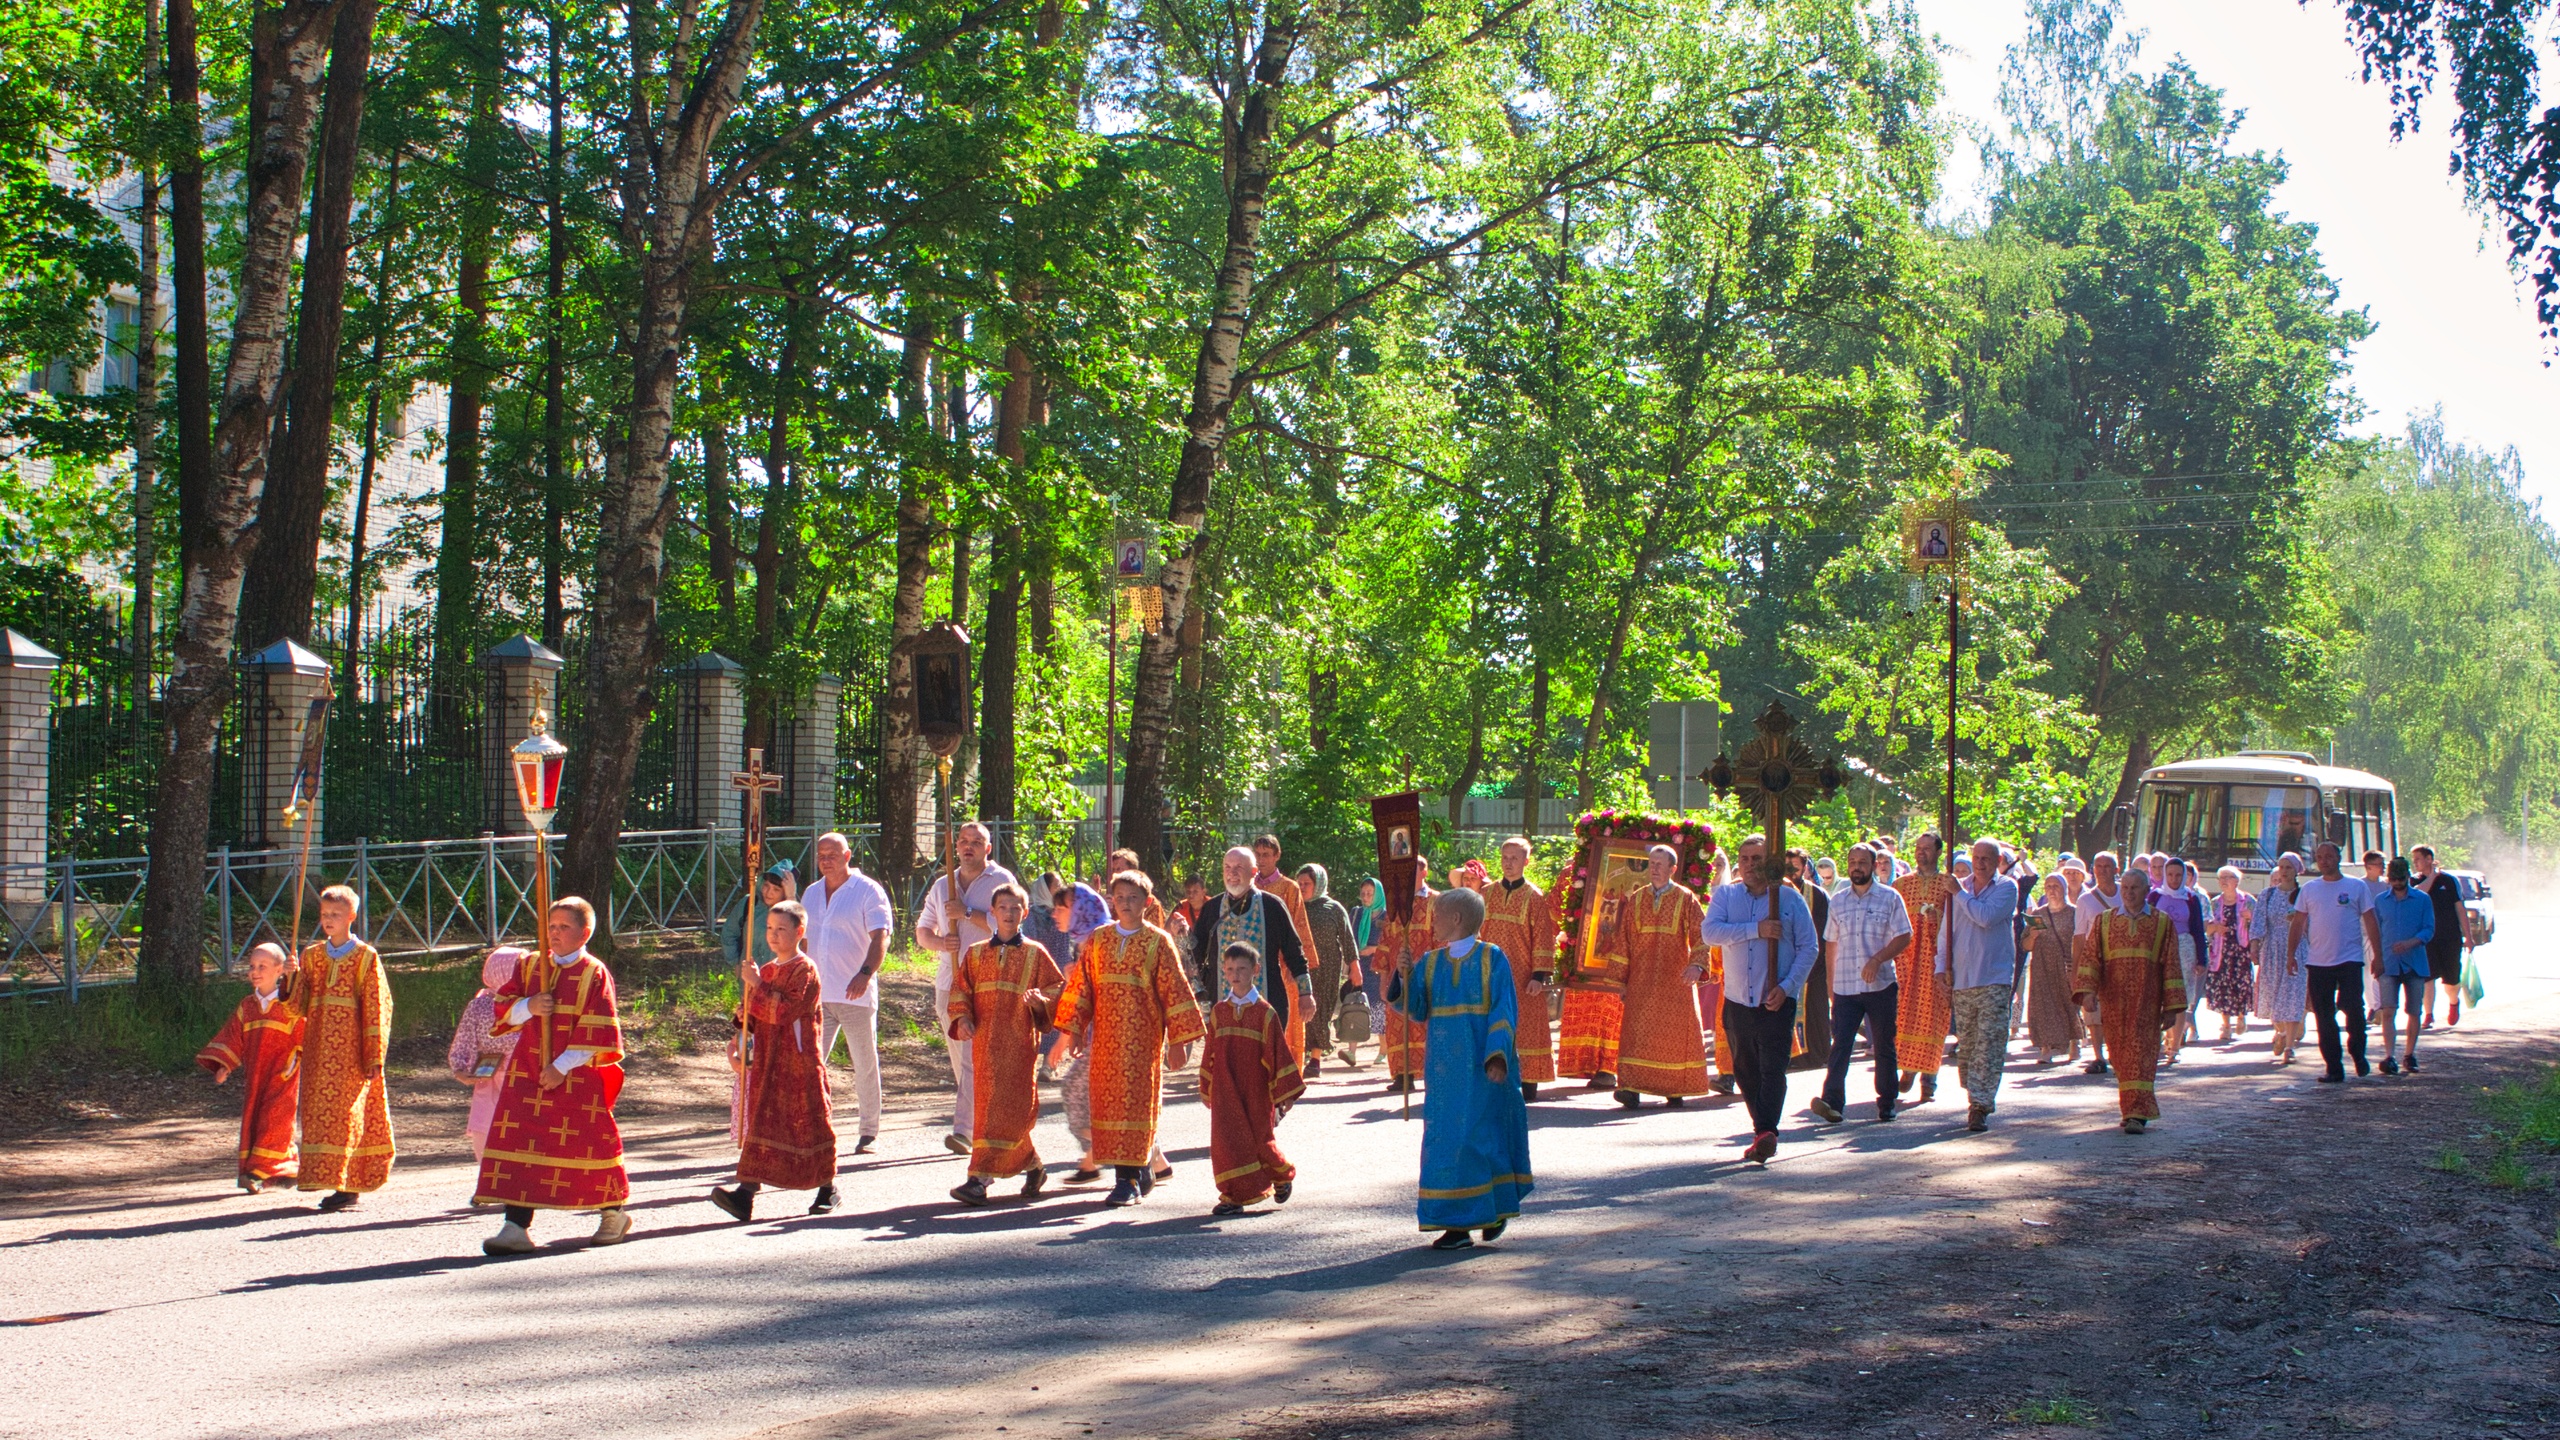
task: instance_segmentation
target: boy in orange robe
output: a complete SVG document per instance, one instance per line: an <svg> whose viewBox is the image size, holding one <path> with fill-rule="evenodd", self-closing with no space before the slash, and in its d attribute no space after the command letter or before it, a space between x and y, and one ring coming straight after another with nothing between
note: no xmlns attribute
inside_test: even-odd
<svg viewBox="0 0 2560 1440"><path fill-rule="evenodd" d="M1436 946L1430 915L1434 891L1428 886L1429 866L1427 858L1416 856L1416 894L1410 920L1400 924L1389 918L1382 920L1387 965L1382 971L1382 991L1396 975L1409 975L1413 964ZM1424 1072L1427 1026L1410 1020L1396 1004L1387 1005L1381 1036L1381 1055L1388 1065L1390 1094L1413 1090Z"/></svg>
<svg viewBox="0 0 2560 1440"><path fill-rule="evenodd" d="M393 998L377 951L351 933L360 908L358 896L349 887L333 886L322 891L318 911L324 939L303 950L295 992L305 1020L298 1103L301 1134L297 1170L297 1189L328 1192L317 1207L330 1214L353 1207L361 1194L384 1186L396 1157L384 1075Z"/></svg>
<svg viewBox="0 0 2560 1440"><path fill-rule="evenodd" d="M283 988L287 970L284 950L271 943L261 943L247 956L247 974L253 993L243 998L221 1030L195 1059L221 1085L236 1072L244 1074L242 1123L238 1152L237 1184L245 1192L255 1193L272 1181L287 1179L293 1162L299 1056L305 1029L305 1016Z"/></svg>
<svg viewBox="0 0 2560 1440"><path fill-rule="evenodd" d="M631 1229L625 1209L629 1185L614 1107L623 1083L621 1044L613 980L604 965L584 948L594 929L594 908L581 897L554 900L545 922L556 974L549 988L532 987L530 961L497 991L498 1015L493 1036L523 1033L504 1071L489 1138L479 1170L476 1199L505 1206L505 1223L482 1247L490 1255L524 1254L535 1249L527 1231L536 1209L601 1210L591 1245L621 1244Z"/></svg>
<svg viewBox="0 0 2560 1440"><path fill-rule="evenodd" d="M1710 1089L1696 988L1687 975L1694 956L1702 966L1700 927L1705 915L1694 893L1673 879L1678 855L1668 846L1656 845L1649 850L1647 880L1626 895L1619 918L1619 936L1629 959L1619 1051L1617 1102L1633 1110L1646 1093L1664 1096L1675 1109Z"/></svg>
<svg viewBox="0 0 2560 1440"><path fill-rule="evenodd" d="M967 1206L987 1204L989 1182L1021 1173L1023 1199L1038 1197L1048 1177L1032 1139L1040 1105L1037 1067L1039 1040L1047 1026L1051 994L1063 984L1063 973L1046 947L1026 939L1020 929L1029 909L1028 896L1017 884L999 884L989 898L992 937L971 947L956 966L946 1020L951 1038L972 1044L974 1117L969 1174L950 1194Z"/></svg>
<svg viewBox="0 0 2560 1440"><path fill-rule="evenodd" d="M748 946L739 961L745 1023L743 1099L736 1186L713 1189L713 1204L740 1221L751 1220L754 1199L762 1188L816 1191L808 1213L825 1214L837 1206L836 1148L827 1075L818 1050L821 986L817 968L804 949L807 912L800 902L783 899L766 910L766 945L776 958L758 967Z"/></svg>
<svg viewBox="0 0 2560 1440"><path fill-rule="evenodd" d="M1125 870L1110 877L1109 896L1116 922L1094 931L1061 989L1052 1024L1087 1053L1094 1163L1115 1167L1115 1185L1104 1204L1117 1207L1135 1203L1153 1190L1156 1177L1150 1167L1161 1108L1163 1069L1188 1065L1191 1043L1202 1036L1201 1012L1169 934L1144 919L1153 884L1141 870Z"/></svg>
<svg viewBox="0 0 2560 1440"><path fill-rule="evenodd" d="M1276 1147L1276 1124L1304 1092L1304 1076L1288 1051L1285 1021L1257 991L1263 957L1248 944L1233 943L1222 953L1220 966L1225 992L1212 1008L1200 1077L1200 1092L1211 1113L1211 1160L1220 1198L1211 1213L1232 1216L1267 1198L1278 1204L1289 1200L1296 1170Z"/></svg>
<svg viewBox="0 0 2560 1440"><path fill-rule="evenodd" d="M1557 1073L1546 987L1555 967L1558 929L1548 898L1525 874L1532 847L1523 836L1505 840L1500 848L1501 879L1484 881L1478 887L1487 907L1482 939L1499 947L1512 963L1519 1016L1517 1034L1518 1078L1525 1098L1535 1098L1538 1083L1555 1081Z"/></svg>

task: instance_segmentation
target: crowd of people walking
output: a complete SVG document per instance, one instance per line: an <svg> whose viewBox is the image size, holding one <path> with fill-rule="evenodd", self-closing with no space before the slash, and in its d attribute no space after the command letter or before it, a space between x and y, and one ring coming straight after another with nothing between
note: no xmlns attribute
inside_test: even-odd
<svg viewBox="0 0 2560 1440"><path fill-rule="evenodd" d="M1843 1124L1863 1036L1877 1123L1933 1100L1951 1058L1971 1132L1989 1128L2018 1037L2040 1067L2074 1063L2115 1083L2121 1128L2137 1135L2162 1115L2156 1087L2212 1018L2224 1046L2267 1023L2271 1064L2290 1065L2313 1027L2327 1083L2370 1074L2368 1014L2380 1024L2384 1075L2418 1074L2422 1031L2461 1020L2466 950L2480 940L2456 884L2428 846L2343 874L2337 845L2281 857L2262 891L2229 866L2206 879L2174 855L2064 857L2045 875L2018 848L1977 838L1947 865L1939 835L1919 834L1904 861L1887 835L1819 860L1746 837L1701 896L1675 879L1679 852L1659 844L1587 938L1569 944L1554 900L1527 875L1534 847L1521 837L1440 877L1420 856L1409 910L1366 877L1345 902L1320 864L1285 869L1275 836L1223 854L1215 888L1195 878L1169 908L1132 851L1113 851L1095 881L1042 873L1027 884L993 858L993 833L970 823L916 907L912 944L928 956L954 1099L944 1146L968 1162L955 1202L985 1206L1003 1181L1036 1199L1053 1176L1033 1137L1051 1083L1079 1153L1059 1184L1109 1184L1105 1206L1142 1204L1174 1171L1157 1140L1168 1073L1195 1069L1209 1114L1216 1213L1289 1200L1297 1179L1278 1126L1326 1066L1379 1062L1389 1092L1423 1098L1417 1218L1448 1249L1501 1235L1532 1188L1526 1105L1573 1079L1632 1111L1735 1094L1751 1120L1741 1158L1763 1165L1777 1153L1791 1064L1829 1041L1812 1117ZM878 1005L896 917L887 889L853 865L849 840L832 833L814 843L812 880L777 863L722 930L740 983L730 1116L737 1171L708 1201L743 1222L767 1191L810 1191L812 1213L841 1204L833 1066L841 1043L855 1089L853 1155L872 1151L883 1124ZM494 950L448 1054L455 1080L471 1086L477 1202L505 1211L490 1254L523 1253L540 1209L599 1210L598 1244L628 1235L627 1182L614 1115L623 1059L611 972L587 948L594 912L575 896L552 905L546 953ZM220 1081L247 1072L238 1180L247 1191L290 1182L339 1211L387 1181L394 1149L382 1071L391 1000L378 957L357 935L358 897L340 886L322 896L323 939L295 958L267 945L249 958L253 992L201 1059ZM1809 1035L1799 1019L1812 985L1827 987L1828 1035Z"/></svg>

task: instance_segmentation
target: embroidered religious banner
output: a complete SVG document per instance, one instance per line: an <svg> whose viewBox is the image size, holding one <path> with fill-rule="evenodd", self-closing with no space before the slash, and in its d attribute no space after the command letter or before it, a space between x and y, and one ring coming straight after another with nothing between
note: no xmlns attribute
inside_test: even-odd
<svg viewBox="0 0 2560 1440"><path fill-rule="evenodd" d="M1712 829L1704 823L1637 812L1602 811L1584 815L1575 826L1580 848L1571 868L1557 879L1554 902L1561 933L1558 950L1558 978L1565 988L1621 993L1627 975L1627 953L1618 928L1626 898L1644 882L1651 846L1668 844L1679 856L1672 878L1706 899L1715 847Z"/></svg>
<svg viewBox="0 0 2560 1440"><path fill-rule="evenodd" d="M1400 924L1411 922L1417 885L1416 873L1420 852L1420 793L1411 791L1371 799L1379 879L1384 886L1389 918Z"/></svg>

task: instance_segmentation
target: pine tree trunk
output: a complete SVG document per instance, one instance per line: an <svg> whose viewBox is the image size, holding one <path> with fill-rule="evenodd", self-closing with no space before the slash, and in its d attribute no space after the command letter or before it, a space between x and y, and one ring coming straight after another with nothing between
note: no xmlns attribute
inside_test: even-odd
<svg viewBox="0 0 2560 1440"><path fill-rule="evenodd" d="M158 288L161 271L158 210L162 189L156 168L147 163L140 167L140 199L136 214L138 265L135 338L134 480L132 514L134 529L130 692L133 718L138 726L150 703L155 641L156 551L160 368ZM145 64L153 67L158 27L152 17L157 12L145 4Z"/></svg>
<svg viewBox="0 0 2560 1440"><path fill-rule="evenodd" d="M329 496L334 418L347 278L352 257L351 224L361 125L379 0L343 0L333 28L302 273L302 291L289 388L258 514L259 540L246 583L239 639L245 649L261 647L280 637L311 641L322 529Z"/></svg>
<svg viewBox="0 0 2560 1440"><path fill-rule="evenodd" d="M433 619L433 687L454 696L467 691L480 618L480 494L483 477L485 395L494 374L488 350L489 282L498 218L490 193L498 187L500 78L506 67L507 26L494 0L476 0L472 52L476 63L462 156L464 207L448 378L450 390ZM436 706L442 745L460 747L462 705Z"/></svg>
<svg viewBox="0 0 2560 1440"><path fill-rule="evenodd" d="M207 239L203 197L201 73L197 50L197 21L194 0L168 0L168 83L172 109L183 142L171 166L170 185L174 340L173 372L176 421L180 561L182 570L205 543L205 514L213 484L211 422L213 402L210 357Z"/></svg>
<svg viewBox="0 0 2560 1440"><path fill-rule="evenodd" d="M782 537L789 523L789 427L798 379L800 339L790 306L786 305L784 345L776 369L764 465L766 482L753 561L756 572L752 630L748 647L750 689L746 720L749 745L771 749L777 698L770 677L777 652L783 577Z"/></svg>
<svg viewBox="0 0 2560 1440"><path fill-rule="evenodd" d="M395 146L387 163L385 211L371 287L377 317L369 348L366 375L367 400L360 445L357 484L351 516L347 580L346 645L342 652L341 696L351 700L357 695L358 641L366 592L365 567L372 491L378 465L386 374L385 361L392 316L388 298L392 248L399 234L400 152ZM400 410L406 410L407 397L404 392L391 402Z"/></svg>
<svg viewBox="0 0 2560 1440"><path fill-rule="evenodd" d="M231 648L247 566L258 539L253 522L265 473L289 330L296 235L318 106L319 76L341 0L264 10L253 28L253 61L263 84L254 90L243 181L243 239L234 296L235 316L212 447L211 484L202 497L200 542L187 552L166 707L166 736L152 821L138 977L147 990L163 995L195 989L202 976L204 873L220 719L232 693ZM193 85L193 16L186 23L188 84ZM179 28L173 6L172 50Z"/></svg>
<svg viewBox="0 0 2560 1440"><path fill-rule="evenodd" d="M565 282L568 241L565 214L565 154L563 58L557 9L548 12L546 61L547 145L545 177L546 223L545 325L543 386L544 464L544 527L542 557L542 629L544 645L558 652L565 644L565 595L567 480L565 457Z"/></svg>

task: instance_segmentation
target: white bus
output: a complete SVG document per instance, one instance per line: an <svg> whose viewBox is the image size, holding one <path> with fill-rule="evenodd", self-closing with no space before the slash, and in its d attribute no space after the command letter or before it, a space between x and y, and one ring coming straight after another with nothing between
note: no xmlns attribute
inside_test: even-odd
<svg viewBox="0 0 2560 1440"><path fill-rule="evenodd" d="M2294 850L2308 863L2314 846L2325 839L2341 846L2343 867L2352 874L2365 851L2399 856L2395 786L2388 780L2364 771L2320 764L2306 753L2286 751L2244 751L2232 756L2192 760L2151 768L2142 774L2132 810L2128 853L2162 852L2182 857L2208 877L2227 864L2255 877L2268 874L2281 854Z"/></svg>

